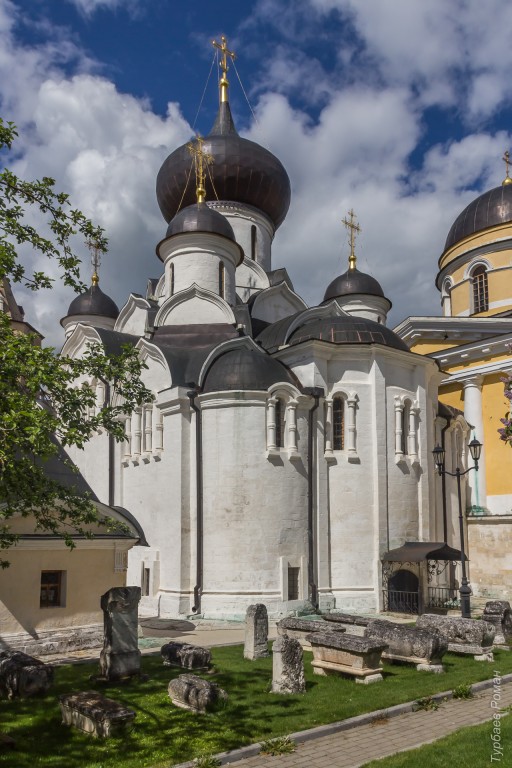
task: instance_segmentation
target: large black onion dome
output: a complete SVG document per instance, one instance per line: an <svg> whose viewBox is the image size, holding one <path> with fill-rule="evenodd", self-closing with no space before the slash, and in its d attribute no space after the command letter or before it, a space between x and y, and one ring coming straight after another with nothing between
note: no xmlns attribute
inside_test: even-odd
<svg viewBox="0 0 512 768"><path fill-rule="evenodd" d="M283 221L289 208L291 191L289 178L281 162L270 152L258 144L239 136L234 125L229 104L221 102L218 114L211 132L204 140L204 152L212 155L214 160L206 179L206 199L211 200L233 201L250 205L268 215L277 228ZM158 204L166 221L170 222L181 206L188 206L195 202L195 187L191 170L191 158L187 145L183 145L170 154L162 165L157 177L156 189ZM209 176L211 172L213 187Z"/></svg>
<svg viewBox="0 0 512 768"><path fill-rule="evenodd" d="M504 184L486 192L471 202L459 215L452 226L448 234L445 245L445 251L456 243L470 235L490 227L512 221L512 184Z"/></svg>
<svg viewBox="0 0 512 768"><path fill-rule="evenodd" d="M243 347L227 351L214 361L207 373L203 387L203 392L256 390L265 391L274 384L281 382L287 382L296 386L298 384L289 370L280 362L274 359L264 352L260 352L255 349Z"/></svg>
<svg viewBox="0 0 512 768"><path fill-rule="evenodd" d="M93 285L86 291L75 298L69 306L67 316L80 315L90 315L117 318L119 314L119 310L116 304L111 298L101 291L98 285Z"/></svg>
<svg viewBox="0 0 512 768"><path fill-rule="evenodd" d="M324 296L324 302L338 297L356 294L363 294L384 297L383 289L377 280L368 274L361 272L356 268L348 270L344 273L333 280L329 285Z"/></svg>
<svg viewBox="0 0 512 768"><path fill-rule="evenodd" d="M409 352L408 346L398 335L380 323L364 318L343 315L313 319L298 328L293 332L288 340L289 345L295 345L312 339L337 344L378 344Z"/></svg>
<svg viewBox="0 0 512 768"><path fill-rule="evenodd" d="M186 232L202 232L219 234L232 240L235 241L235 237L234 232L228 220L223 215L208 207L206 203L202 202L188 206L180 211L170 222L167 231L166 237Z"/></svg>

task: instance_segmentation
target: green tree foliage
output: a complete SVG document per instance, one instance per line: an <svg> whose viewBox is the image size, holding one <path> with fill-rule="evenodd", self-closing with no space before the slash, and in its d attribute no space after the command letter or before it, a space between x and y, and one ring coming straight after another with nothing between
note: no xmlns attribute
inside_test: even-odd
<svg viewBox="0 0 512 768"><path fill-rule="evenodd" d="M45 470L50 462L66 462L68 471L76 471L63 452L67 446L82 447L98 429L104 429L118 441L124 440L122 417L152 398L140 379L143 364L133 348L126 348L117 356L106 355L99 346L90 345L84 355L77 359L56 355L53 349L39 346L34 335L15 332L7 315L0 311L0 550L9 548L17 539L10 529L10 520L14 515L35 516L37 531L61 535L72 548L75 533L89 535L90 524L99 522L96 508L89 498L77 492L72 485L53 480ZM20 258L20 250L30 249L37 255L45 256L59 266L61 279L80 293L87 287L80 282L80 259L73 248L76 241L94 243L100 252L106 252L107 242L103 232L79 211L71 208L67 195L56 191L54 180L46 177L32 182L22 180L5 168L0 174L0 282L4 277L34 290L51 289L53 281L44 271L27 271ZM6 156L17 134L15 126L0 119L0 153ZM110 396L103 404L96 403L96 394L89 382L102 380ZM43 215L45 222L39 229L49 233L43 236L33 224L34 213ZM5 567L9 563L0 557L0 566Z"/></svg>

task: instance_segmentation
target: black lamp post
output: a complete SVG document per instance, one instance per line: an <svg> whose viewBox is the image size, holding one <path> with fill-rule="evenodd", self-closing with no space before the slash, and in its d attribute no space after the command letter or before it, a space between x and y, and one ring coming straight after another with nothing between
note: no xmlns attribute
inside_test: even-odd
<svg viewBox="0 0 512 768"><path fill-rule="evenodd" d="M464 529L462 508L461 485L461 477L469 473L473 468L478 472L478 462L480 458L482 448L482 444L474 438L468 445L471 456L474 461L474 467L470 467L465 471L461 471L458 466L454 473L447 471L444 466L445 458L445 452L444 448L438 445L433 451L434 459L439 475L448 475L457 478L457 485L459 514L462 578L460 588L461 614L463 618L470 618L471 614L470 601L471 589L468 583L466 571L466 559L464 541Z"/></svg>

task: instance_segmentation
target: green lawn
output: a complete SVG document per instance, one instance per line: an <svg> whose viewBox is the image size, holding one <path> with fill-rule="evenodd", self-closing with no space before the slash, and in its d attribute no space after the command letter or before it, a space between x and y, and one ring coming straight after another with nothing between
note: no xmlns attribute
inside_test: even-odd
<svg viewBox="0 0 512 768"><path fill-rule="evenodd" d="M501 743L503 750L501 760L499 752L493 752L491 737L493 726L492 721L476 726L464 728L434 743L386 758L365 764L364 768L429 768L488 768L494 765L510 766L512 762L512 714L501 719ZM495 759L491 761L493 753Z"/></svg>
<svg viewBox="0 0 512 768"><path fill-rule="evenodd" d="M94 664L67 665L56 669L56 683L50 693L42 698L0 702L0 729L17 740L17 751L0 753L0 765L30 768L43 765L58 768L143 768L149 766L169 766L206 752L214 753L331 722L450 689L457 685L491 678L495 669L503 675L512 670L512 652L496 651L494 664L447 654L445 658L447 674L437 675L417 671L412 667L385 664L385 681L370 686L356 685L353 680L312 675L311 654L305 653L307 688L306 696L281 696L269 693L272 664L271 658L251 662L243 659L243 646L213 649L213 661L218 672L212 679L228 691L229 701L223 709L206 715L196 715L172 706L167 694L167 682L182 671L163 666L159 656L143 657L143 669L150 677L149 681L106 685L94 684L88 677L97 671ZM95 688L136 711L135 728L122 739L96 740L71 728L62 726L57 696L65 692Z"/></svg>

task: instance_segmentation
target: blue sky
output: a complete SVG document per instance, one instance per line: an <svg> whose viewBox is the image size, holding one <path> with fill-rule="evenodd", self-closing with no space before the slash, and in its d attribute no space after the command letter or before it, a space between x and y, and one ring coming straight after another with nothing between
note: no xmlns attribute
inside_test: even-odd
<svg viewBox="0 0 512 768"><path fill-rule="evenodd" d="M298 292L311 304L320 302L329 281L345 267L349 245L340 221L353 206L363 230L357 246L360 267L379 279L393 304L391 325L411 314L439 314L439 298L434 286L437 263L449 227L460 210L481 191L499 184L504 176L503 151L509 147L512 109L512 52L507 35L512 26L512 4L504 0L449 0L272 0L176 2L161 0L0 0L0 115L17 123L21 134L13 169L27 177L52 175L77 206L107 229L111 250L102 267L102 287L122 306L129 292L144 292L146 278L159 276L161 268L153 249L166 230L154 197L155 175L167 154L189 138L212 61L211 39L223 33L237 54L236 66L257 118L255 123L233 69L230 73L232 106L240 132L268 147L283 161L292 181L292 202L289 215L275 237L273 267L286 266ZM57 345L62 337L58 322L73 296L57 283L54 291L34 297L17 290L31 320ZM195 128L207 134L217 107L215 68Z"/></svg>

